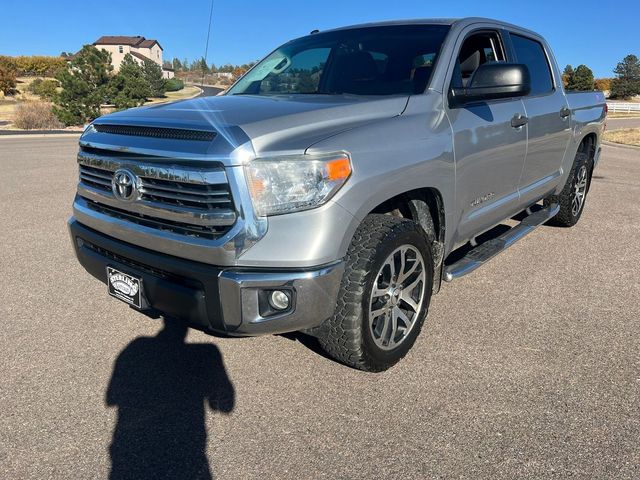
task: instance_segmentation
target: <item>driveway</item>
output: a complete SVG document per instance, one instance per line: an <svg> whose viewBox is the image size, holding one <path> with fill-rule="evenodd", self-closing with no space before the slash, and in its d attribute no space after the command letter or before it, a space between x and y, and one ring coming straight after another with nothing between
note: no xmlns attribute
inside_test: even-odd
<svg viewBox="0 0 640 480"><path fill-rule="evenodd" d="M106 287L85 273L75 260L66 227L76 180L76 138L0 138L0 226L0 319L0 479L87 478L175 478L383 478L605 478L640 479L640 248L640 166L636 150L605 146L581 223L572 229L542 227L473 274L446 285L433 300L429 318L412 352L399 364L383 374L367 374L344 367L323 357L309 339L279 336L242 339L217 339L192 330L185 340L179 327L146 318L106 295Z"/></svg>

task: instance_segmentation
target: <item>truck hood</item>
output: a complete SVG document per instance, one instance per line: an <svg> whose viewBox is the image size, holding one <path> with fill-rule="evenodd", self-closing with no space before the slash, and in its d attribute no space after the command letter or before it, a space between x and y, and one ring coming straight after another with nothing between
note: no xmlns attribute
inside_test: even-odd
<svg viewBox="0 0 640 480"><path fill-rule="evenodd" d="M267 153L303 151L315 143L328 137L363 124L401 114L407 104L408 96L378 97L368 97L345 95L238 96L228 96L206 97L127 110L96 119L95 124L131 125L155 127L188 128L200 130L213 130L218 134L213 141L203 146L201 142L171 142L170 150L182 149L194 155L203 155L221 158L240 146L250 142L256 155ZM119 137L118 141L126 143L126 149L131 152L152 149L157 153L163 148L157 139L125 138L121 135L112 135ZM114 140L94 133L82 136L81 143L98 143L102 146Z"/></svg>

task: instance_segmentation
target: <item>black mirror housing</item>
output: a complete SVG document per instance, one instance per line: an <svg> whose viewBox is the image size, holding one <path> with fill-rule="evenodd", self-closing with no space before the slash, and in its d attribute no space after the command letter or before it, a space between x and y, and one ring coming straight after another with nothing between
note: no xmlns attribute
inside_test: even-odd
<svg viewBox="0 0 640 480"><path fill-rule="evenodd" d="M531 92L531 83L530 74L527 66L522 64L499 63L486 63L477 68L470 80L468 88L452 88L450 95L450 101L455 105L499 99L526 96Z"/></svg>

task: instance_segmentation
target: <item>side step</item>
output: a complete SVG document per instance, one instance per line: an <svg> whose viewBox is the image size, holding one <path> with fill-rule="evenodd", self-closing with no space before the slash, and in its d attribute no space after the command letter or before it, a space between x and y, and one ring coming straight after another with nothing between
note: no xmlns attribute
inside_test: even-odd
<svg viewBox="0 0 640 480"><path fill-rule="evenodd" d="M537 211L529 215L518 224L499 236L483 243L470 250L464 257L452 264L445 267L443 275L443 279L448 282L472 272L498 254L511 246L517 241L533 231L537 227L551 219L559 212L560 208L559 204L552 204L547 207Z"/></svg>

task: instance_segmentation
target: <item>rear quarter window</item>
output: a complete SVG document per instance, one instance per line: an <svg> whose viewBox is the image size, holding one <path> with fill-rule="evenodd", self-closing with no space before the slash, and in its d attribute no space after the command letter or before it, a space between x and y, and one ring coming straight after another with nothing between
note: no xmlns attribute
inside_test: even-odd
<svg viewBox="0 0 640 480"><path fill-rule="evenodd" d="M530 95L539 95L552 91L553 85L550 67L542 44L537 41L512 33L510 35L518 63L524 64L528 67L531 77L531 91Z"/></svg>

